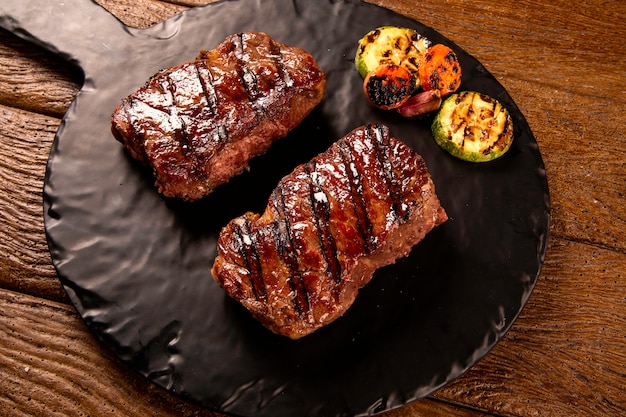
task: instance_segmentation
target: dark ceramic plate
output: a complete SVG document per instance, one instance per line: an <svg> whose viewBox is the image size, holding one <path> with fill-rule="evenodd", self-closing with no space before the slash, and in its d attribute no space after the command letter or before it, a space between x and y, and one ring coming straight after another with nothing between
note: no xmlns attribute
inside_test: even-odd
<svg viewBox="0 0 626 417"><path fill-rule="evenodd" d="M129 365L162 387L209 408L242 416L347 416L372 414L394 408L429 394L467 370L489 351L507 331L529 297L544 259L549 221L549 197L542 157L525 119L503 87L475 59L431 29L385 9L354 1L228 0L191 10L147 30L131 30L89 0L37 1L11 0L0 5L1 26L69 60L85 72L85 83L61 124L50 156L44 191L44 216L51 254L60 278L80 315L105 345ZM350 310L338 321L297 342L269 333L223 293L210 276L217 233L228 220L248 210L260 211L280 178L354 128L370 122L380 122L425 157L450 220L427 236L406 258L378 271ZM139 87L156 71L194 58L200 49L212 49L229 34L247 30L267 31L276 40L308 49L327 73L328 87L324 101L296 130L251 164L250 170L193 205L163 198L154 190L151 174L129 157L109 132L109 116L122 97ZM480 91L499 99L512 113L516 134L512 148L502 159L486 164L463 163L440 150L430 135L429 120L413 121L373 109L365 101L353 60L357 40L372 28L389 24L413 27L433 41L448 44L458 53L464 72L462 89Z"/></svg>

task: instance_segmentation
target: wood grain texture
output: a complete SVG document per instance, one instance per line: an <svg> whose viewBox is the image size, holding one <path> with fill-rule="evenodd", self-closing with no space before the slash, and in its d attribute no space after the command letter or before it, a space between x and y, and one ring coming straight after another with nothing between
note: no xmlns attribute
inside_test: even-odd
<svg viewBox="0 0 626 417"><path fill-rule="evenodd" d="M433 27L479 59L504 85L526 117L536 137L546 165L552 201L551 237L545 264L533 294L510 333L476 366L430 398L387 413L383 417L450 416L626 416L626 196L626 125L622 115L626 102L626 49L624 45L626 5L623 1L549 2L534 0L448 0L371 0ZM0 415L5 416L219 416L164 392L122 364L97 342L71 307L55 275L45 241L41 201L45 163L60 120L80 86L81 74L63 61L0 30L0 371L4 384L0 391ZM185 10L187 6L206 4L212 0L96 0L127 25L145 28Z"/></svg>
<svg viewBox="0 0 626 417"><path fill-rule="evenodd" d="M0 104L33 111L39 113L61 118L66 111L80 87L79 83L82 81L82 74L69 66L61 59L30 45L0 28L0 94Z"/></svg>
<svg viewBox="0 0 626 417"><path fill-rule="evenodd" d="M68 300L58 280L49 255L44 230L42 202L42 192L46 163L54 136L60 121L58 119L0 106L0 195L0 257L0 286L7 288L55 300Z"/></svg>
<svg viewBox="0 0 626 417"><path fill-rule="evenodd" d="M510 332L484 359L462 377L435 395L440 398L452 401L459 397L468 398L479 408L491 410L500 415L531 416L626 416L626 255L554 237L550 244L541 276L528 303Z"/></svg>
<svg viewBox="0 0 626 417"><path fill-rule="evenodd" d="M110 12L126 25L131 27L140 28L145 28L167 19L187 9L188 8L172 3L167 3L155 0L144 0L140 1L128 0L94 0L99 4Z"/></svg>
<svg viewBox="0 0 626 417"><path fill-rule="evenodd" d="M574 95L556 88L550 89L546 87L540 91L526 89L520 105L528 118L544 120L534 129L545 163L551 195L552 235L613 249L626 254L626 241L623 234L626 229L626 138L624 131L624 119L619 109L626 108L626 103L617 102L603 111L598 110L606 106L607 98L585 95ZM547 92L548 102L540 108L533 104L546 99Z"/></svg>
<svg viewBox="0 0 626 417"><path fill-rule="evenodd" d="M174 416L178 415L215 416L217 415L182 401L145 380L119 362L106 350L102 348L75 313L72 307L4 290L0 295L0 372L3 376L3 394L0 398L0 414L4 416L38 416L45 417L55 415L95 416L104 415L135 416Z"/></svg>

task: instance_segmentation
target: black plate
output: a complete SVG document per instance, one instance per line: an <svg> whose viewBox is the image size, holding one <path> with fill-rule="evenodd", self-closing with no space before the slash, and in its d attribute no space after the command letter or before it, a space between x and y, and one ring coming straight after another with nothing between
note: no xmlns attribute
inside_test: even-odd
<svg viewBox="0 0 626 417"><path fill-rule="evenodd" d="M50 156L44 191L45 224L53 261L62 282L83 319L108 348L135 369L165 388L212 409L244 416L348 416L378 413L428 395L475 364L507 331L529 297L545 256L549 219L549 197L542 157L525 119L503 87L476 60L431 29L385 9L357 1L251 0L225 1L192 10L147 30L130 30L90 1L68 0L49 5L43 18L39 2L17 1L2 14L1 26L70 60L85 72L85 84L62 122ZM262 211L270 192L280 178L354 128L368 122L380 122L425 157L450 220L427 236L406 258L378 271L350 310L338 321L297 342L269 333L223 293L210 276L217 233L228 220L248 210ZM238 177L194 205L163 198L154 190L151 174L129 157L109 132L109 116L122 97L139 87L157 70L194 58L200 49L212 49L229 34L247 30L267 31L276 40L308 49L327 73L328 87L324 101L294 132L252 163L250 172ZM513 115L516 135L512 148L502 159L486 164L465 163L446 154L436 146L429 130L429 120L413 121L373 109L365 101L353 60L357 40L372 28L389 24L413 27L433 41L448 44L458 53L464 73L462 89L480 91L499 99Z"/></svg>

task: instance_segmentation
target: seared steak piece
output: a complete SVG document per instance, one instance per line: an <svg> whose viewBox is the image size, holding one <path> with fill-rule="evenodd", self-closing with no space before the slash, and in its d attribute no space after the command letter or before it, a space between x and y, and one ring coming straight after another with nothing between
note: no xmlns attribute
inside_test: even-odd
<svg viewBox="0 0 626 417"><path fill-rule="evenodd" d="M359 288L368 283L377 268L393 263L398 258L406 255L432 229L446 220L447 216L438 199L424 160L404 143L391 137L387 127L378 124L357 128L327 150L282 179L272 193L263 215L248 213L231 221L221 232L218 241L218 254L212 269L213 276L229 295L247 308L256 319L273 332L295 339L306 335L340 317L355 300Z"/></svg>
<svg viewBox="0 0 626 417"><path fill-rule="evenodd" d="M302 49L277 43L264 33L241 33L230 36L214 50L201 52L195 60L162 71L153 76L145 86L124 99L112 115L112 130L115 137L126 146L131 155L152 168L158 189L166 196L192 201L207 195L216 187L247 168L249 159L267 151L274 140L286 136L322 99L325 89L325 74L320 70L312 56Z"/></svg>

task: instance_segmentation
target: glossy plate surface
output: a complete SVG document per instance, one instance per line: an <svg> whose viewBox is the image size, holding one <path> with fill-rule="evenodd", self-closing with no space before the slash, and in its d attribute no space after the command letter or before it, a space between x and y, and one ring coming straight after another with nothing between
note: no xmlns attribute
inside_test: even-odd
<svg viewBox="0 0 626 417"><path fill-rule="evenodd" d="M22 17L1 22L3 26L71 60L85 72L85 84L64 119L51 152L44 190L44 215L50 250L60 278L82 318L108 348L138 371L165 388L212 409L243 416L347 416L372 414L394 408L429 394L471 367L492 348L509 328L530 295L544 259L549 221L549 194L541 155L527 122L503 87L473 58L433 30L390 11L366 3L345 1L251 0L225 1L197 8L147 30L130 30L90 1L68 0L49 7L62 24L14 9ZM407 257L379 271L344 317L312 335L295 342L268 332L222 292L210 275L218 232L230 219L248 210L261 211L278 180L357 126L372 122L387 123L393 135L409 144L425 158L450 220L429 234ZM296 130L251 164L251 169L199 202L189 204L162 198L153 187L151 174L128 156L110 134L109 116L122 98L140 86L156 71L194 58L200 49L211 49L230 34L248 30L265 31L278 41L308 49L327 73L328 85L324 101ZM374 27L391 24L412 27L435 42L449 44L459 56L464 73L462 89L483 92L501 101L512 114L516 133L511 151L499 160L481 165L458 161L437 147L429 130L430 119L414 121L374 109L365 101L353 60L357 40Z"/></svg>

